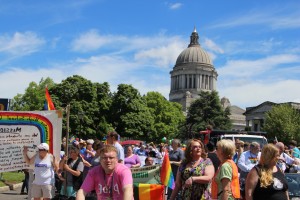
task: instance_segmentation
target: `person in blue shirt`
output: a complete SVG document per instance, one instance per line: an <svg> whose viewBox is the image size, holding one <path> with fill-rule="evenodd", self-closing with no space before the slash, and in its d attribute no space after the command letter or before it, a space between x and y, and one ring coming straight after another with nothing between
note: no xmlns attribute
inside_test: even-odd
<svg viewBox="0 0 300 200"><path fill-rule="evenodd" d="M300 151L297 147L297 142L295 140L291 140L289 144L290 144L291 154L293 158L300 158Z"/></svg>

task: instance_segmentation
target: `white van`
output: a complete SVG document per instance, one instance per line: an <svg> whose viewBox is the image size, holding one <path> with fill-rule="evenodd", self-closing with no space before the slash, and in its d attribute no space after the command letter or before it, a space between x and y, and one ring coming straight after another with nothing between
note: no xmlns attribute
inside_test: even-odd
<svg viewBox="0 0 300 200"><path fill-rule="evenodd" d="M260 144L261 148L266 144L268 143L266 136L266 132L245 132L247 131L242 132L236 131L216 130L212 130L211 132L210 130L208 135L207 133L209 132L205 131L200 131L200 133L199 135L202 140L203 141L204 141L204 137L209 137L209 139L207 140L214 142L214 144L218 143L216 142L222 139L230 139L234 141L237 139L241 140L241 141L249 143L256 142Z"/></svg>

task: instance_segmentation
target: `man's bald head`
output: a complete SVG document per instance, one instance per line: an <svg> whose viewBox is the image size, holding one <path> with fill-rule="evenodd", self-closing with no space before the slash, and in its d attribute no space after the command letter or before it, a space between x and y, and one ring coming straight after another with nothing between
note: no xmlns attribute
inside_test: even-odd
<svg viewBox="0 0 300 200"><path fill-rule="evenodd" d="M284 150L284 144L282 142L278 142L277 141L276 146L280 151L282 153Z"/></svg>

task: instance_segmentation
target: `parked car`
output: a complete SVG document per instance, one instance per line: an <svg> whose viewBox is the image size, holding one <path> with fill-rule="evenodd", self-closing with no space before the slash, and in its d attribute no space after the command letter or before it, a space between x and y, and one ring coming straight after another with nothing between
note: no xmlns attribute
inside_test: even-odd
<svg viewBox="0 0 300 200"><path fill-rule="evenodd" d="M288 187L289 195L290 200L300 200L300 173L285 173L285 177L286 177L288 183Z"/></svg>

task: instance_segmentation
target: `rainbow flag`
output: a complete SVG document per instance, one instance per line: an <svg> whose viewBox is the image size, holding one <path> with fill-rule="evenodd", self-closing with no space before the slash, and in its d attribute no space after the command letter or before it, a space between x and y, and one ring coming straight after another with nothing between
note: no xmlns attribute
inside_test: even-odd
<svg viewBox="0 0 300 200"><path fill-rule="evenodd" d="M45 99L44 108L43 110L56 110L53 103L50 95L48 91L48 88L46 87L45 95Z"/></svg>
<svg viewBox="0 0 300 200"><path fill-rule="evenodd" d="M163 200L164 190L164 185L150 184L134 183L134 199L137 200Z"/></svg>
<svg viewBox="0 0 300 200"><path fill-rule="evenodd" d="M165 186L167 186L172 189L174 189L175 185L174 176L172 172L171 166L168 153L166 152L165 156L164 157L161 169L160 176L161 183Z"/></svg>

